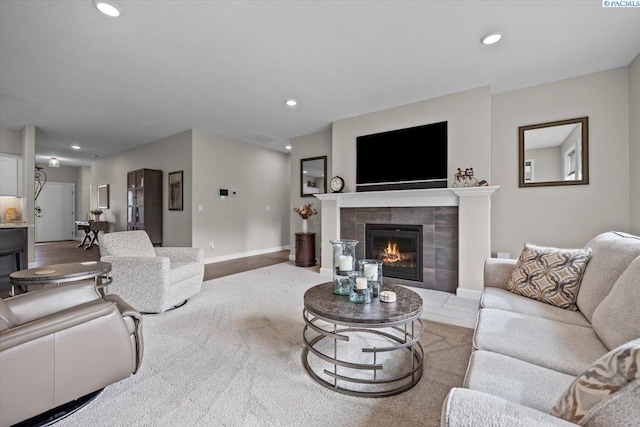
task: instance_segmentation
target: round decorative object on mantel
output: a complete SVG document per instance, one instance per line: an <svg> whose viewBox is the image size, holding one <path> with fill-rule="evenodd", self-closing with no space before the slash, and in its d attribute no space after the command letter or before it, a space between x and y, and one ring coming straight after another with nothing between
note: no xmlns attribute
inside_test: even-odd
<svg viewBox="0 0 640 427"><path fill-rule="evenodd" d="M301 232L304 233L308 233L308 221L305 217L303 220L302 218L302 227Z"/></svg>
<svg viewBox="0 0 640 427"><path fill-rule="evenodd" d="M336 176L332 178L330 182L330 186L331 190L335 193L340 192L343 190L344 186L344 181L340 176Z"/></svg>

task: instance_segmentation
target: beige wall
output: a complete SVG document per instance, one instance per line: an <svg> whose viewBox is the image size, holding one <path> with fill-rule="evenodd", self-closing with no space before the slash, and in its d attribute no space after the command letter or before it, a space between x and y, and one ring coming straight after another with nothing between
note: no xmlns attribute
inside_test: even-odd
<svg viewBox="0 0 640 427"><path fill-rule="evenodd" d="M205 258L210 262L269 252L289 248L290 225L290 193L292 189L289 179L290 174L289 155L193 129L193 240L193 246L206 249ZM236 195L221 199L219 195L219 189L227 189L231 192L236 191ZM214 241L214 250L209 247L210 241ZM202 212L197 208L202 205Z"/></svg>
<svg viewBox="0 0 640 427"><path fill-rule="evenodd" d="M629 66L629 101L630 157L630 229L633 234L640 235L640 53Z"/></svg>
<svg viewBox="0 0 640 427"><path fill-rule="evenodd" d="M36 126L28 125L23 128L21 132L21 142L22 152L20 153L23 157L24 163L23 180L24 184L23 211L23 219L29 224L34 224L35 213L34 208L34 186L36 131ZM28 262L31 268L35 266L35 227L28 227Z"/></svg>
<svg viewBox="0 0 640 427"><path fill-rule="evenodd" d="M525 242L551 246L572 247L582 246L597 233L609 230L627 231L629 227L629 88L628 69L626 67L493 95L491 120L492 132L492 184L501 187L492 202L492 251L508 251L513 258L518 256ZM589 116L589 153L590 185L525 188L518 188L518 126L573 118Z"/></svg>
<svg viewBox="0 0 640 427"><path fill-rule="evenodd" d="M477 179L489 179L491 172L491 96L490 87L486 86L457 93L342 120L333 123L332 140L333 165L330 176L340 175L345 181L345 192L355 192L356 137L391 130L444 121L448 121L448 138L449 142L448 165L449 187L454 174L458 167L462 168L473 167ZM381 152L381 163L385 160ZM423 155L419 151L415 155Z"/></svg>
<svg viewBox="0 0 640 427"><path fill-rule="evenodd" d="M16 131L5 129L0 129L0 153L4 154L23 155L22 137L20 131Z"/></svg>
<svg viewBox="0 0 640 427"><path fill-rule="evenodd" d="M97 186L103 184L110 184L110 208L104 210L106 220L111 222L110 231L119 231L126 230L126 184L127 172L144 168L163 170L163 246L191 246L192 242L191 214L192 208L191 198L192 180L192 131L189 130L147 145L93 162L91 168L90 199L90 206L95 207L97 203ZM168 172L184 170L183 186L184 200L184 211L168 211Z"/></svg>
<svg viewBox="0 0 640 427"><path fill-rule="evenodd" d="M309 228L309 232L316 232L316 258L320 258L321 250L321 202L314 197L300 197L300 163L301 159L323 156L327 156L327 175L326 179L328 187L332 177L331 172L331 155L332 139L331 130L324 131L291 139L292 147L290 155L291 168L290 181L291 185L290 204L290 225L291 259L295 259L295 238L294 233L300 231L301 227L301 220L299 216L293 212L293 209L308 203L312 203L314 208L318 210L318 214L313 216L308 220ZM332 192L328 188L327 192Z"/></svg>

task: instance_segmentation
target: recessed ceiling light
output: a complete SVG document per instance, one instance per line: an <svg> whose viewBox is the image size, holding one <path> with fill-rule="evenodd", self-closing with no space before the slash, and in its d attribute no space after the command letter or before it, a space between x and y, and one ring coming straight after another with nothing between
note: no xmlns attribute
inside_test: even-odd
<svg viewBox="0 0 640 427"><path fill-rule="evenodd" d="M483 36L480 40L481 43L485 45L491 45L497 43L502 37L502 35L498 33L488 33Z"/></svg>
<svg viewBox="0 0 640 427"><path fill-rule="evenodd" d="M81 147L77 145L72 145L71 148L75 150L80 150Z"/></svg>
<svg viewBox="0 0 640 427"><path fill-rule="evenodd" d="M292 107L296 106L297 105L297 101L294 99L289 99L285 102L287 106Z"/></svg>
<svg viewBox="0 0 640 427"><path fill-rule="evenodd" d="M106 15L110 17L117 17L121 16L121 7L112 1L108 0L93 0L95 7L101 12Z"/></svg>
<svg viewBox="0 0 640 427"><path fill-rule="evenodd" d="M286 145L288 146L285 146L286 151L287 150L291 150L292 146L290 145Z"/></svg>

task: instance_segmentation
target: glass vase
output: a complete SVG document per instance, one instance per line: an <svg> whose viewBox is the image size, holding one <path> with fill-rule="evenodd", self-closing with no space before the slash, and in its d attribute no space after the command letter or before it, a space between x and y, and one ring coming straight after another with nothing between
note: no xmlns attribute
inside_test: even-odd
<svg viewBox="0 0 640 427"><path fill-rule="evenodd" d="M343 239L345 240L334 240L330 241L333 248L333 293L337 295L350 295L354 280L353 275L355 271L356 262L355 253L355 247L359 242L356 240Z"/></svg>
<svg viewBox="0 0 640 427"><path fill-rule="evenodd" d="M374 259L364 259L359 261L358 260L359 268L359 273L364 277L370 282L372 290L372 297L377 298L379 295L382 285L383 276L382 275L382 261Z"/></svg>
<svg viewBox="0 0 640 427"><path fill-rule="evenodd" d="M372 281L366 280L368 279L358 272L354 275L353 284L351 291L349 295L349 298L352 303L371 303L372 299Z"/></svg>

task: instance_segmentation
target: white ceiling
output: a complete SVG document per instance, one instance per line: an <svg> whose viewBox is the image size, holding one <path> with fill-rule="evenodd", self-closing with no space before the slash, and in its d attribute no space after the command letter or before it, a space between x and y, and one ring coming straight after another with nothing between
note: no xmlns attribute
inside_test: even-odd
<svg viewBox="0 0 640 427"><path fill-rule="evenodd" d="M290 138L327 129L332 121L489 84L494 93L628 65L640 51L640 8L604 8L599 1L119 1L124 15L115 19L100 14L89 0L0 0L0 127L17 130L28 124L37 126L36 150L39 157L58 156L62 165L87 165L90 161L195 128L282 151ZM505 34L498 45L482 46L478 38L493 29ZM294 109L285 106L284 101L291 96L300 102ZM83 148L76 153L69 148L74 142Z"/></svg>

